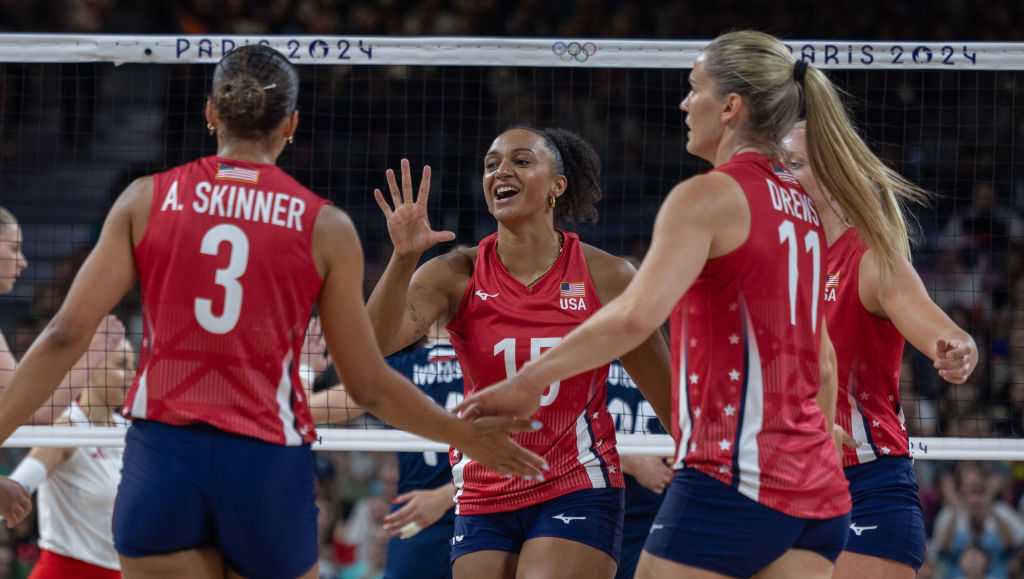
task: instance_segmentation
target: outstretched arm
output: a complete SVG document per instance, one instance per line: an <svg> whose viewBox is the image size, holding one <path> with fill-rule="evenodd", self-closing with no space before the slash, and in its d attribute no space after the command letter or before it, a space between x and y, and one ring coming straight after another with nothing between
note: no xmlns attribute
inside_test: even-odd
<svg viewBox="0 0 1024 579"><path fill-rule="evenodd" d="M357 405L348 394L343 384L338 384L330 388L313 394L309 399L309 404L313 419L316 424L344 424L363 415L367 412Z"/></svg>
<svg viewBox="0 0 1024 579"><path fill-rule="evenodd" d="M666 431L671 431L671 369L669 363L669 351L661 330L657 328L648 338L637 347L621 357L622 365L636 383L646 399L652 406ZM608 303L622 294L636 275L636 269L626 260L593 249L587 261L596 285L602 303Z"/></svg>

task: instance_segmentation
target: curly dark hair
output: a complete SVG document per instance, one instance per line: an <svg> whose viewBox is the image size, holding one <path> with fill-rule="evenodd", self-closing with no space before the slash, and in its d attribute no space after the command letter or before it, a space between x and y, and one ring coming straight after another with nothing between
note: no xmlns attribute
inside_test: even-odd
<svg viewBox="0 0 1024 579"><path fill-rule="evenodd" d="M265 137L296 109L299 89L299 81L296 69L281 52L264 45L247 45L230 50L218 63L214 72L211 100L216 111L223 124L222 130L232 137L244 139L260 139Z"/></svg>
<svg viewBox="0 0 1024 579"><path fill-rule="evenodd" d="M527 126L519 126L514 128L530 131L542 137L553 156L555 173L566 176L567 188L558 199L555 209L556 220L572 223L596 223L598 219L596 204L602 197L600 174L601 170L600 158L592 146L581 136L571 131L558 128L539 129Z"/></svg>

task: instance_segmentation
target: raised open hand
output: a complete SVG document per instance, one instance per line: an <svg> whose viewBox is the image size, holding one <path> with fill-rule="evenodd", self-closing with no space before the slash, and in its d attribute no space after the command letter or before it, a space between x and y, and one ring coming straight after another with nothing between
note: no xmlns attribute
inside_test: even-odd
<svg viewBox="0 0 1024 579"><path fill-rule="evenodd" d="M456 235L450 231L434 231L431 227L427 214L427 203L429 198L431 170L429 165L424 165L418 195L414 198L410 165L408 159L401 159L402 180L401 187L398 185L394 171L388 168L386 174L393 207L386 201L380 189L374 189L374 198L386 217L388 230L396 255L421 255L436 244L454 240Z"/></svg>

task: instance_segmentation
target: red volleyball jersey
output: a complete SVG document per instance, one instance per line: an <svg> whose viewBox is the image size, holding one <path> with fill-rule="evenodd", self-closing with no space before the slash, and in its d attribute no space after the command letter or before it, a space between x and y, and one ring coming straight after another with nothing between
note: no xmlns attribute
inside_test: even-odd
<svg viewBox="0 0 1024 579"><path fill-rule="evenodd" d="M863 444L857 449L844 449L843 466L851 466L871 461L880 456L910 456L909 440L899 396L899 376L905 339L891 321L874 315L864 308L859 295L859 270L861 259L868 248L855 229L851 227L827 249L824 305L830 336L837 354L839 387L836 421L856 440Z"/></svg>
<svg viewBox="0 0 1024 579"><path fill-rule="evenodd" d="M145 335L137 375L125 401L125 415L177 425L205 423L225 431L288 446L312 442L316 435L299 376L299 356L310 315L323 283L312 258L312 234L316 217L326 201L307 190L275 165L206 157L153 176L153 202L147 228L134 253L141 284Z"/></svg>
<svg viewBox="0 0 1024 579"><path fill-rule="evenodd" d="M514 375L522 365L551 348L601 306L578 236L564 231L563 249L550 270L529 288L508 273L497 254L497 234L493 234L480 241L473 274L456 315L448 326L452 342L463 369L466 396ZM462 455L457 448L451 451L458 514L473 515L519 510L578 490L624 486L616 450L614 422L606 408L607 364L552 385L545 391L536 419L544 423L541 430L513 436L520 445L544 457L550 467L542 483L505 477Z"/></svg>
<svg viewBox="0 0 1024 579"><path fill-rule="evenodd" d="M852 503L831 437L825 431L824 417L815 401L820 382L819 369L823 233L812 203L791 173L759 153L741 153L714 170L730 175L741 186L750 208L751 221L749 237L740 247L724 256L710 260L671 314L674 392L674 435L677 441L677 468L696 468L766 506L792 516L817 519L836 517L849 511Z"/></svg>

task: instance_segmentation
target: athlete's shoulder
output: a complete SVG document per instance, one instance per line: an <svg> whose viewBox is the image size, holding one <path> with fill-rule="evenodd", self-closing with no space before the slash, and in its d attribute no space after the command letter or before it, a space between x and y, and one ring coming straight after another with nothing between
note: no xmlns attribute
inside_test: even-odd
<svg viewBox="0 0 1024 579"><path fill-rule="evenodd" d="M154 190L155 182L155 175L152 174L139 177L135 179L127 186L119 197L118 202L131 206L144 203L148 206L148 202L151 201Z"/></svg>
<svg viewBox="0 0 1024 579"><path fill-rule="evenodd" d="M725 216L734 215L736 210L744 210L748 207L742 186L732 175L719 171L714 171L691 177L675 185L667 197L663 207L668 210L684 210L694 223L708 223L710 219Z"/></svg>
<svg viewBox="0 0 1024 579"><path fill-rule="evenodd" d="M332 204L326 203L319 211L315 221L314 230L314 236L326 235L331 236L335 235L346 236L356 234L355 226L353 221L346 211Z"/></svg>
<svg viewBox="0 0 1024 579"><path fill-rule="evenodd" d="M467 278L472 275L474 268L479 246L468 247L466 246L457 246L452 249L427 261L423 267L439 274Z"/></svg>
<svg viewBox="0 0 1024 579"><path fill-rule="evenodd" d="M343 210L329 203L321 207L315 220L313 230L313 243L312 252L319 272L324 275L331 269L330 265L335 263L347 266L357 265L362 271L362 247L354 223L348 214Z"/></svg>
<svg viewBox="0 0 1024 579"><path fill-rule="evenodd" d="M591 245L581 242L581 247L590 273L602 302L606 303L622 292L636 274L636 268L627 259L614 255Z"/></svg>
<svg viewBox="0 0 1024 579"><path fill-rule="evenodd" d="M118 197L110 211L110 218L114 220L122 219L129 227L133 245L138 244L148 224L154 193L154 175L146 175L135 179L128 185Z"/></svg>

